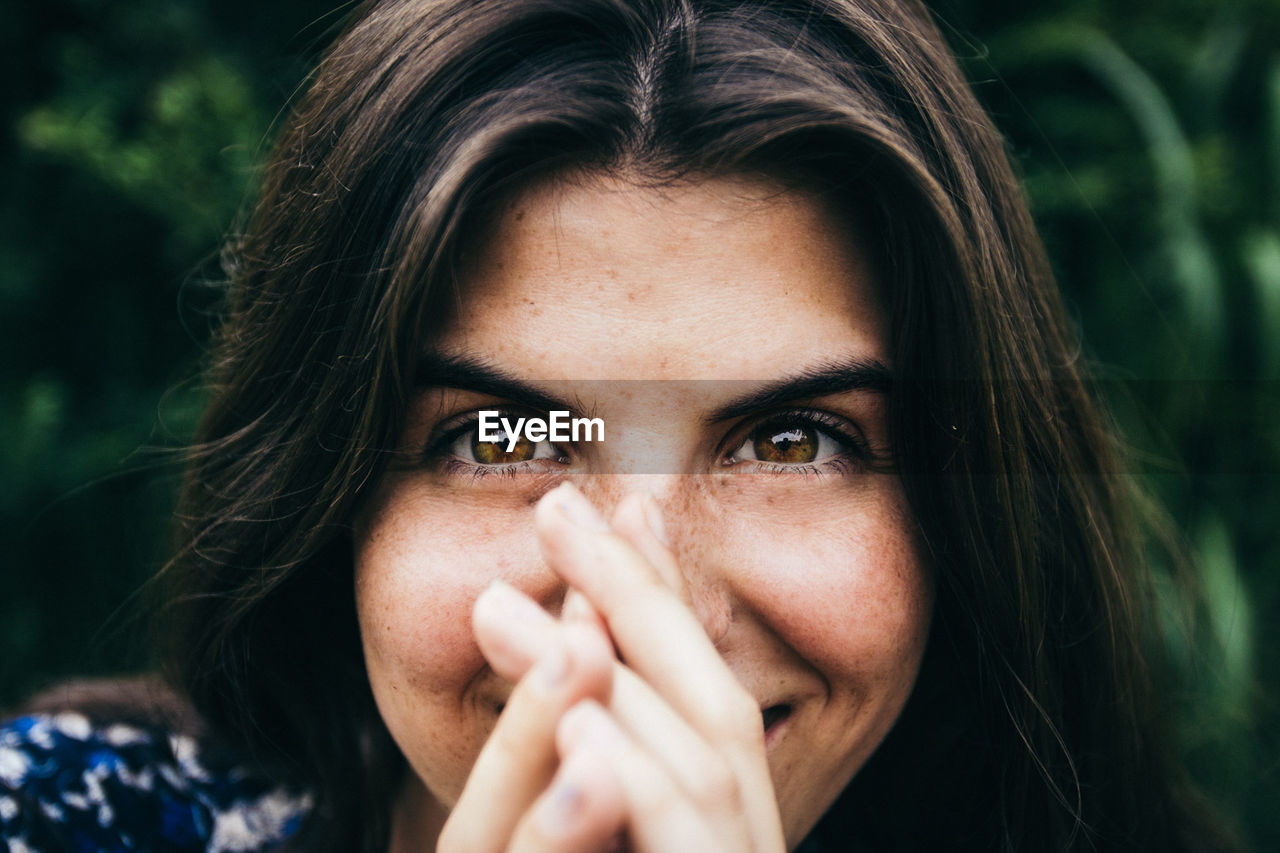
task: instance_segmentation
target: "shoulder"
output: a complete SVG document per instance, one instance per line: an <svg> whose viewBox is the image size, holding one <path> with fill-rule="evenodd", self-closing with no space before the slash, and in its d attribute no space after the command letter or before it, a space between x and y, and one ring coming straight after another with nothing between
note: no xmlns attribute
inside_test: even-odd
<svg viewBox="0 0 1280 853"><path fill-rule="evenodd" d="M130 723L92 723L83 713L65 712L21 716L0 725L0 837L8 843L10 852L53 850L267 851L291 835L310 810L310 799L306 793L280 786L237 763L231 756L193 737Z"/></svg>

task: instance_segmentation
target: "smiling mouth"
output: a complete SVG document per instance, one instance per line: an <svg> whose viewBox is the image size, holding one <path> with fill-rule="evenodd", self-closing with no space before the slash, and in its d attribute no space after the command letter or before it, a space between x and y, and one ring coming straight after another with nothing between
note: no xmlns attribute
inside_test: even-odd
<svg viewBox="0 0 1280 853"><path fill-rule="evenodd" d="M782 724L790 715L793 708L787 704L778 704L762 709L762 720L767 744L777 732Z"/></svg>

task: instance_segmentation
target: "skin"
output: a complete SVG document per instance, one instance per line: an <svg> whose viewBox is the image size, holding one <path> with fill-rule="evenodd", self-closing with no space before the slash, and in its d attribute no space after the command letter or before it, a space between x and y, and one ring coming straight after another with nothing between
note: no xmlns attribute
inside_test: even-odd
<svg viewBox="0 0 1280 853"><path fill-rule="evenodd" d="M511 401L469 388L423 387L404 431L405 460L385 476L355 535L357 606L369 676L381 714L413 770L395 810L392 850L608 851L622 840L634 850L781 850L797 846L893 725L913 686L928 633L933 593L898 479L889 472L884 395L865 388L788 401L849 427L871 449L861 456L827 434L812 465L765 464L752 440L763 412L710 423L709 413L733 398L833 361L888 362L888 336L875 276L849 226L814 197L758 179L715 178L657 189L597 175L536 184L502 209L464 268L457 309L435 344L439 356L474 358L605 420L605 443L539 448L543 456L480 477L466 436L440 447L440 429L479 408L499 408ZM765 735L760 713L767 707L787 712Z"/></svg>

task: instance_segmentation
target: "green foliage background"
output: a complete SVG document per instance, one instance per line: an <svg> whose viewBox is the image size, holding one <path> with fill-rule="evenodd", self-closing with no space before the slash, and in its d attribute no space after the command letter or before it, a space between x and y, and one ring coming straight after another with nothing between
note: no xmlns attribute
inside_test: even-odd
<svg viewBox="0 0 1280 853"><path fill-rule="evenodd" d="M277 116L343 15L331 2L219 0L21 0L0 7L0 179L5 189L0 219L0 517L7 555L0 602L0 707L66 674L122 671L145 664L145 645L130 614L138 588L163 560L166 522L177 475L171 460L199 413L198 357L216 308L217 246L252 191ZM1134 449L1134 472L1158 495L1195 556L1207 590L1195 628L1168 631L1171 654L1187 675L1187 687L1170 710L1184 730L1188 760L1260 850L1280 849L1280 664L1264 652L1280 643L1280 535L1280 151L1280 0L1162 0L1161 4L1115 0L946 0L933 5L978 92L1006 134L1092 362ZM1180 605L1172 586L1165 595L1171 613Z"/></svg>

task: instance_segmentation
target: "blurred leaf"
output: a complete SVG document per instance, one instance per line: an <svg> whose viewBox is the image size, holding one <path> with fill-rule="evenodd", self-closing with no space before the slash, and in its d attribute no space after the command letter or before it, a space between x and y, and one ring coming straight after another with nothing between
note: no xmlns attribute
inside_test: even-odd
<svg viewBox="0 0 1280 853"><path fill-rule="evenodd" d="M194 248L214 242L240 206L265 122L244 76L216 57L203 57L174 70L156 82L140 104L120 96L112 100L82 79L62 97L34 108L18 120L18 137L26 147L79 167L170 222L181 242ZM96 76L98 67L73 51L72 75Z"/></svg>
<svg viewBox="0 0 1280 853"><path fill-rule="evenodd" d="M1241 252L1251 276L1258 305L1256 335L1263 345L1262 376L1280 378L1280 231L1258 229L1246 235L1242 241Z"/></svg>
<svg viewBox="0 0 1280 853"><path fill-rule="evenodd" d="M1213 648L1221 650L1221 668L1212 674L1217 686L1217 704L1221 713L1247 717L1252 698L1253 682L1252 662L1253 646L1252 616L1249 598L1237 570L1230 534L1221 517L1215 515L1208 520L1198 539L1197 553L1204 582L1206 605L1213 636Z"/></svg>
<svg viewBox="0 0 1280 853"><path fill-rule="evenodd" d="M1196 165L1192 149L1179 124L1174 109L1155 81L1111 40L1099 32L1079 30L1073 34L1059 33L1065 44L1074 44L1082 62L1102 80L1125 106L1145 136L1155 174L1158 197L1156 212L1162 224L1174 284L1181 290L1186 312L1210 361L1200 366L1211 376L1218 362L1225 330L1220 278L1196 211L1197 192Z"/></svg>

